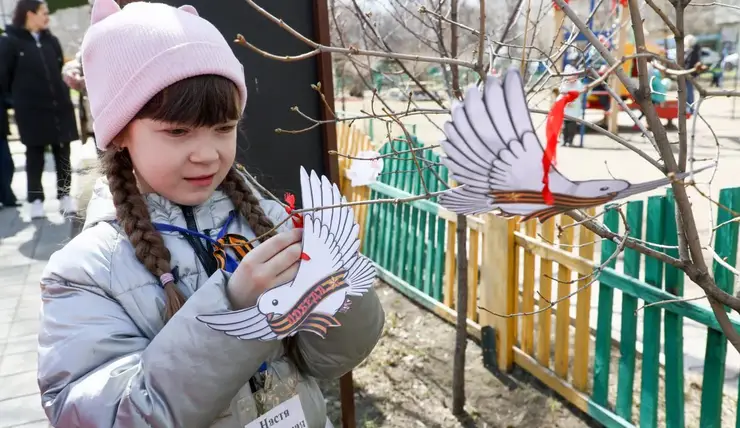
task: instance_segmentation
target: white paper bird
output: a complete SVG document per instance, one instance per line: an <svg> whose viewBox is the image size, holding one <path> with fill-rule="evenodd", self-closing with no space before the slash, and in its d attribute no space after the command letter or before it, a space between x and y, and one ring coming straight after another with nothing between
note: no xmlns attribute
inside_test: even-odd
<svg viewBox="0 0 740 428"><path fill-rule="evenodd" d="M564 176L553 165L549 171L549 188L555 202L547 204L543 195L543 149L537 136L531 119L520 74L516 69L510 69L502 82L494 76L487 76L483 94L477 87L469 88L463 102L454 102L451 113L451 120L443 126L447 138L440 143L445 154L442 162L461 186L441 195L438 200L442 206L458 214L475 214L498 210L503 217L523 216L522 222L536 217L542 222L553 216L574 209L596 206L624 198L669 184L671 179L665 178L633 185L625 180L609 179L573 181ZM679 173L674 179L681 180L690 173ZM709 165L694 171L698 172L714 166Z"/></svg>
<svg viewBox="0 0 740 428"><path fill-rule="evenodd" d="M196 318L211 328L242 339L279 340L301 331L308 331L325 338L329 327L339 327L340 323L334 316L338 311L346 312L350 307L349 296L361 296L372 287L376 273L373 263L359 253L360 242L358 238L359 228L355 221L352 208L346 206L338 208L321 209L304 213L303 250L307 257L301 259L295 279L265 291L259 298L256 306L242 310L197 316ZM302 208L306 209L347 204L337 186L323 176L319 178L313 170L310 175L301 167Z"/></svg>
<svg viewBox="0 0 740 428"><path fill-rule="evenodd" d="M358 153L354 158L348 171L348 177L351 181L352 187L361 186L366 186L376 181L378 176L383 169L384 163L378 152L370 150Z"/></svg>

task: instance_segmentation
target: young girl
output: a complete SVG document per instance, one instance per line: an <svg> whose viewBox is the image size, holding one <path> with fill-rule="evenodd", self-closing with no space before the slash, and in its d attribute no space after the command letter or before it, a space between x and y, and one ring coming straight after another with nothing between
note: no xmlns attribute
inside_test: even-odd
<svg viewBox="0 0 740 428"><path fill-rule="evenodd" d="M45 412L54 427L281 427L298 420L297 426L324 428L327 423L325 402L314 378L337 378L366 359L380 337L385 315L373 290L352 302L352 310L336 316L342 326L330 330L325 339L304 332L284 341L241 340L210 329L195 318L199 315L241 309L253 305L264 290L294 278L300 256L301 229L270 231L286 215L280 204L260 198L235 167L236 129L247 99L243 69L220 32L188 5L178 9L162 4L134 2L121 9L111 0L97 0L92 11L92 24L83 42L82 55L98 147L103 151L105 178L99 182L88 208L84 231L51 258L42 277L43 302L39 344L38 380ZM209 244L227 234L250 240L263 235L259 244L225 251L240 262L232 273L224 266L223 248Z"/></svg>

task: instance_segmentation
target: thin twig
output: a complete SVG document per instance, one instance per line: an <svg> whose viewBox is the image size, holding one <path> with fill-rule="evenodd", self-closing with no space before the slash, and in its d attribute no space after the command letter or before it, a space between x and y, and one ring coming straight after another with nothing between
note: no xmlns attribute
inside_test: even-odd
<svg viewBox="0 0 740 428"><path fill-rule="evenodd" d="M701 296L687 298L680 298L663 300L643 305L636 309L634 313L636 315L642 310L646 308L661 305L673 303L677 303L694 301L704 299L708 297L705 295Z"/></svg>

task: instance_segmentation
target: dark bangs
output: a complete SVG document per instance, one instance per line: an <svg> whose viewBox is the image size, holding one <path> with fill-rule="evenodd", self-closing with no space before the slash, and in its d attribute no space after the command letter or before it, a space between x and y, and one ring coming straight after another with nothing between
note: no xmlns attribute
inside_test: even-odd
<svg viewBox="0 0 740 428"><path fill-rule="evenodd" d="M191 127L213 126L227 122L241 119L241 107L238 88L232 81L224 77L215 75L203 75L192 77L176 82L158 93L136 115L135 119L146 119L179 124Z"/></svg>

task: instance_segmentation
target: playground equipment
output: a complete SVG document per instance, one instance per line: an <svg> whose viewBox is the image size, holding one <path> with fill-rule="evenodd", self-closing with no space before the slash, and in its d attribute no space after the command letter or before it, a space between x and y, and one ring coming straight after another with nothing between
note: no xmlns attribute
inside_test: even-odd
<svg viewBox="0 0 740 428"><path fill-rule="evenodd" d="M677 119L678 115L678 104L677 100L667 100L655 106L659 118L667 120L670 127L673 119ZM590 92L586 100L585 108L592 109L609 110L611 106L605 106L601 101L604 97L608 97L608 93L605 88L598 88ZM635 102L623 84L615 78L617 87L615 91L626 103L627 107L632 110L640 110L639 104ZM636 80L638 76L636 58L624 63L622 67L627 75ZM635 51L635 47L633 41L628 41L624 47L624 52L620 53L619 57L632 55ZM661 55L665 53L663 48L656 44L648 42L646 47L648 51Z"/></svg>
<svg viewBox="0 0 740 428"><path fill-rule="evenodd" d="M624 110L609 94L606 88L606 83L625 103L628 110L640 110L639 104L634 101L624 85L614 74L607 79L605 84L599 86L590 92L584 99L584 109L597 109L605 112L604 119L609 131L618 134L617 114L608 114L608 112L616 112ZM618 21L611 28L603 31L594 31L596 35L603 36L612 44L616 43L612 51L617 59L632 55L636 52L634 37L630 24L629 12L627 7L619 2L614 5ZM668 100L655 106L659 118L667 120L669 127L678 116L678 102L674 100ZM637 59L632 59L622 64L622 70L635 81L638 76ZM647 51L660 55L666 55L665 48L653 42L646 42ZM562 26L564 15L562 11L555 7L555 16L556 28ZM570 39L570 33L561 32L560 41ZM586 41L584 35L580 34L574 38L574 42ZM581 125L581 144L582 146L585 132L585 125ZM594 14L595 2L591 0L590 17ZM587 22L593 32L593 19ZM585 83L593 81L589 78Z"/></svg>

